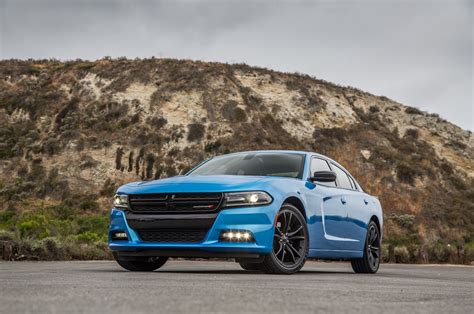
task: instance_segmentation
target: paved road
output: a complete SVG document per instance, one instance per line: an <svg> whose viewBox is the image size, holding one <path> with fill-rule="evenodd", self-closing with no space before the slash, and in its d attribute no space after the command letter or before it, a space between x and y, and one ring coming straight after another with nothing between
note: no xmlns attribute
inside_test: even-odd
<svg viewBox="0 0 474 314"><path fill-rule="evenodd" d="M210 311L217 312L342 312L453 313L472 313L474 306L474 267L458 266L383 265L377 275L355 275L347 263L330 263L308 262L299 274L288 276L268 275L241 270L238 264L232 262L180 261L170 261L160 270L153 273L135 273L124 271L113 262L102 261L98 262L0 262L0 313L64 313L68 312L107 313L204 312Z"/></svg>

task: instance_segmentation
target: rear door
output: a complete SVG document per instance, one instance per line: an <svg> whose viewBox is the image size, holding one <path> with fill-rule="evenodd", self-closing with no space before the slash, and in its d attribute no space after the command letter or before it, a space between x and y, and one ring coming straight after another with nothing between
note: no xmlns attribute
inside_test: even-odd
<svg viewBox="0 0 474 314"><path fill-rule="evenodd" d="M350 174L341 167L334 163L330 163L333 170L337 175L337 180L338 188L342 190L344 202L345 217L345 221L343 225L344 229L343 235L346 240L344 244L344 250L358 251L362 249L365 239L366 232L364 218L367 212L368 200L364 198L365 193L361 193L360 189Z"/></svg>
<svg viewBox="0 0 474 314"><path fill-rule="evenodd" d="M362 190L355 180L350 176L354 189L352 199L354 200L350 203L353 205L349 208L347 220L348 220L347 229L348 237L359 241L351 243L351 250L363 250L365 242L367 231L367 222L369 221L374 204L373 198L364 192Z"/></svg>
<svg viewBox="0 0 474 314"><path fill-rule="evenodd" d="M336 173L337 179L337 187L338 193L337 198L339 202L337 202L338 210L343 217L343 219L339 221L335 222L335 228L338 228L340 231L340 235L341 239L337 239L340 243L339 247L343 250L351 250L356 245L354 245L358 240L353 238L349 232L348 219L349 213L351 209L355 206L355 201L353 192L352 188L352 184L346 172L339 166L331 161L330 165L332 170Z"/></svg>

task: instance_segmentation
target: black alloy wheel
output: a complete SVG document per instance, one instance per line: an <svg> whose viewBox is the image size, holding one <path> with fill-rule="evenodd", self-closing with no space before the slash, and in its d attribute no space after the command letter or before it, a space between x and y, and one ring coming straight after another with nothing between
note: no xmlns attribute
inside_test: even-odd
<svg viewBox="0 0 474 314"><path fill-rule="evenodd" d="M291 274L300 270L303 266L307 257L309 244L307 226L305 218L297 208L290 204L284 204L280 210L276 219L272 253L266 256L262 265L262 270L268 273L287 274Z"/></svg>
<svg viewBox="0 0 474 314"><path fill-rule="evenodd" d="M377 273L380 263L380 250L381 242L379 229L377 225L374 221L371 221L368 226L363 258L354 260L350 262L355 273Z"/></svg>

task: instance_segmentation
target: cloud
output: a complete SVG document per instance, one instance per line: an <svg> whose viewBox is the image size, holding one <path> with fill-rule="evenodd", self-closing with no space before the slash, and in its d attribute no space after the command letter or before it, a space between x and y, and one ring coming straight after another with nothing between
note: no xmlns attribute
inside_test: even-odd
<svg viewBox="0 0 474 314"><path fill-rule="evenodd" d="M317 1L176 1L26 1L0 0L0 8L3 13L0 34L0 58L26 58L95 59L106 56L148 57L152 56L183 58L228 62L242 62L284 71L296 71L306 73L344 85L349 85L436 113L467 129L473 130L473 26L473 4L469 1Z"/></svg>

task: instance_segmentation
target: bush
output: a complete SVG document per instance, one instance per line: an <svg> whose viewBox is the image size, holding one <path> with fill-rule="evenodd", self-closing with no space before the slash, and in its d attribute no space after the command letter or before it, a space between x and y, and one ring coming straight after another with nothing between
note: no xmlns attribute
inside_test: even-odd
<svg viewBox="0 0 474 314"><path fill-rule="evenodd" d="M55 237L47 237L35 243L34 248L36 253L39 259L47 260L56 259L63 259L65 253L62 246L61 241Z"/></svg>
<svg viewBox="0 0 474 314"><path fill-rule="evenodd" d="M396 263L408 263L410 260L410 255L408 250L407 247L403 246L399 246L395 247L395 257Z"/></svg>
<svg viewBox="0 0 474 314"><path fill-rule="evenodd" d="M405 112L408 114L419 115L423 115L423 112L420 110L416 108L412 107L408 107L410 106L406 107Z"/></svg>
<svg viewBox="0 0 474 314"><path fill-rule="evenodd" d="M145 160L146 162L146 169L145 176L148 180L149 179L153 177L153 167L155 160L155 158L153 154L149 153L146 156Z"/></svg>
<svg viewBox="0 0 474 314"><path fill-rule="evenodd" d="M91 231L86 231L84 232L79 234L72 237L75 240L81 243L94 243L104 239L103 235L100 235L95 232Z"/></svg>
<svg viewBox="0 0 474 314"><path fill-rule="evenodd" d="M48 227L48 220L46 216L42 214L37 214L27 218L21 219L17 226L20 233L21 237L25 238L25 237L42 239L51 235L51 231Z"/></svg>
<svg viewBox="0 0 474 314"><path fill-rule="evenodd" d="M242 122L247 120L247 116L244 110L238 107L238 103L236 101L230 100L224 104L222 108L222 116L227 120L233 122Z"/></svg>
<svg viewBox="0 0 474 314"><path fill-rule="evenodd" d="M414 140L417 140L419 136L419 131L416 129L407 129L404 136L410 138Z"/></svg>
<svg viewBox="0 0 474 314"><path fill-rule="evenodd" d="M12 241L15 237L15 236L14 232L6 230L4 230L0 229L0 241Z"/></svg>
<svg viewBox="0 0 474 314"><path fill-rule="evenodd" d="M61 147L61 146L58 140L54 138L49 138L43 143L42 148L43 152L51 156L58 153L60 151Z"/></svg>
<svg viewBox="0 0 474 314"><path fill-rule="evenodd" d="M188 135L187 137L188 141L195 142L200 140L204 137L205 131L205 126L199 123L193 123L188 125Z"/></svg>
<svg viewBox="0 0 474 314"><path fill-rule="evenodd" d="M83 214L76 208L70 207L65 204L37 208L33 211L26 210L17 212L13 211L0 211L0 257L9 260L21 260L25 259L36 260L98 259L107 259L111 257L107 247L107 231L109 222L107 214ZM95 197L88 199L95 201Z"/></svg>
<svg viewBox="0 0 474 314"><path fill-rule="evenodd" d="M441 242L438 241L428 246L427 253L428 251L428 257L430 262L434 262L433 261L445 263L449 261L451 256L455 253L456 250L454 246L452 245Z"/></svg>
<svg viewBox="0 0 474 314"><path fill-rule="evenodd" d="M164 127L167 123L167 121L165 118L161 117L154 117L150 119L149 120L148 122L154 129L159 130Z"/></svg>
<svg viewBox="0 0 474 314"><path fill-rule="evenodd" d="M395 220L400 227L410 230L413 227L415 219L415 216L410 214L403 214L399 215L393 214L388 217L388 219L390 219Z"/></svg>
<svg viewBox="0 0 474 314"><path fill-rule="evenodd" d="M370 106L369 108L369 112L372 113L378 113L380 110L381 109L377 106Z"/></svg>
<svg viewBox="0 0 474 314"><path fill-rule="evenodd" d="M13 222L13 219L15 216L16 215L14 211L4 211L0 212L0 228L7 228L11 226Z"/></svg>
<svg viewBox="0 0 474 314"><path fill-rule="evenodd" d="M205 151L205 152L209 153L217 151L221 146L222 145L220 141L218 140L214 142L210 142L206 144L204 149Z"/></svg>
<svg viewBox="0 0 474 314"><path fill-rule="evenodd" d="M79 208L82 210L92 210L98 208L98 205L94 197L90 199L86 199L80 202L79 204Z"/></svg>
<svg viewBox="0 0 474 314"><path fill-rule="evenodd" d="M416 168L410 164L402 162L402 163L398 164L396 169L397 177L400 181L408 184L413 185L416 177L421 175L421 174L418 168Z"/></svg>

